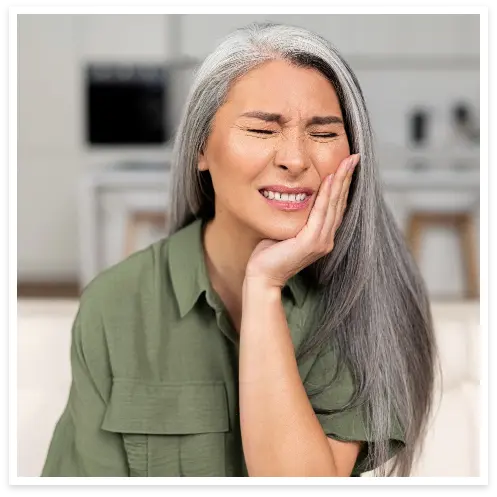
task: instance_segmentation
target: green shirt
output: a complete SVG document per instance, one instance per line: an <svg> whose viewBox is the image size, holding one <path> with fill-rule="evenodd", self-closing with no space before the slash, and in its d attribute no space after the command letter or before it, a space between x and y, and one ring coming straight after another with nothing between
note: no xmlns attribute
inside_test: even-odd
<svg viewBox="0 0 497 497"><path fill-rule="evenodd" d="M72 381L66 406L54 430L41 476L248 476L243 454L239 417L238 388L238 366L239 340L223 302L211 286L205 263L202 240L203 220L197 219L178 232L151 245L98 275L84 290L72 329L71 356ZM290 279L282 291L282 300L295 349L313 326L313 307L317 300L316 290L306 287L299 273ZM342 440L367 440L362 413L357 408L340 415L317 415L325 434ZM300 375L308 393L313 386L329 383L336 360L330 347L298 364ZM346 402L353 392L352 376L346 372L331 388L309 398L313 407L336 408ZM404 443L403 433L397 429L390 440L394 450ZM370 468L360 466L368 448L367 444L358 459L353 475Z"/></svg>

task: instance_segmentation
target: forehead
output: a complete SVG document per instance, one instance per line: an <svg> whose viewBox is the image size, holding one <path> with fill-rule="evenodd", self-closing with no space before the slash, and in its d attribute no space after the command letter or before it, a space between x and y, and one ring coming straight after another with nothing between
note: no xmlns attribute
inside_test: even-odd
<svg viewBox="0 0 497 497"><path fill-rule="evenodd" d="M292 110L296 105L301 109L309 108L309 110L324 109L337 111L339 107L338 97L332 84L321 72L313 68L296 66L287 61L281 60L267 62L258 66L242 76L233 83L227 95L226 104L241 109L248 108L256 104L281 111L285 108Z"/></svg>

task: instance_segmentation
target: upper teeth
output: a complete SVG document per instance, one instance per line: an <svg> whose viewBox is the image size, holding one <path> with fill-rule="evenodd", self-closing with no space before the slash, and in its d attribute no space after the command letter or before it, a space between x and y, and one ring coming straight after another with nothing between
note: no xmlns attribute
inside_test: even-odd
<svg viewBox="0 0 497 497"><path fill-rule="evenodd" d="M299 202L304 200L307 196L305 193L295 194L282 193L265 190L263 190L263 195L268 198L277 200Z"/></svg>

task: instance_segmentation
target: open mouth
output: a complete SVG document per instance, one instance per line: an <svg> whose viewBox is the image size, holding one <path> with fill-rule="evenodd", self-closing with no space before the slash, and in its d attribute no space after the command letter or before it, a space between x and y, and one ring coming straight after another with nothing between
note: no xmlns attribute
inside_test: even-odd
<svg viewBox="0 0 497 497"><path fill-rule="evenodd" d="M276 202L302 204L311 196L304 193L298 194L290 194L275 192L264 190L259 190L262 196L269 200L275 201Z"/></svg>
<svg viewBox="0 0 497 497"><path fill-rule="evenodd" d="M281 194L277 192L272 192L264 190L259 190L259 192L269 206L285 211L298 211L306 209L311 199L312 195L300 194Z"/></svg>

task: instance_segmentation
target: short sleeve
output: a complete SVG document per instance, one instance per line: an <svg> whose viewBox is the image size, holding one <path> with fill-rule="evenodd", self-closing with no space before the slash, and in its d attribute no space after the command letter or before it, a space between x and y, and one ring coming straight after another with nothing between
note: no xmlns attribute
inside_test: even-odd
<svg viewBox="0 0 497 497"><path fill-rule="evenodd" d="M343 441L364 441L351 476L359 476L363 473L376 469L367 464L368 455L374 441L369 438L366 422L365 409L361 406L350 407L339 413L325 414L320 412L321 409L330 410L343 408L351 398L354 392L353 378L349 370L346 366L332 382L337 366L337 356L333 348L328 347L325 351L319 354L306 377L304 383L309 399L323 430L327 436ZM392 427L389 438L389 459L405 446L405 437L396 416L392 413ZM322 387L326 387L322 392L316 391Z"/></svg>
<svg viewBox="0 0 497 497"><path fill-rule="evenodd" d="M108 399L110 395L110 370L101 317L88 303L81 304L72 327L71 349L70 353L72 380L67 404L56 425L49 446L41 476L46 477L65 477L69 476L80 477L128 476L128 466L121 434L107 432L101 429Z"/></svg>

